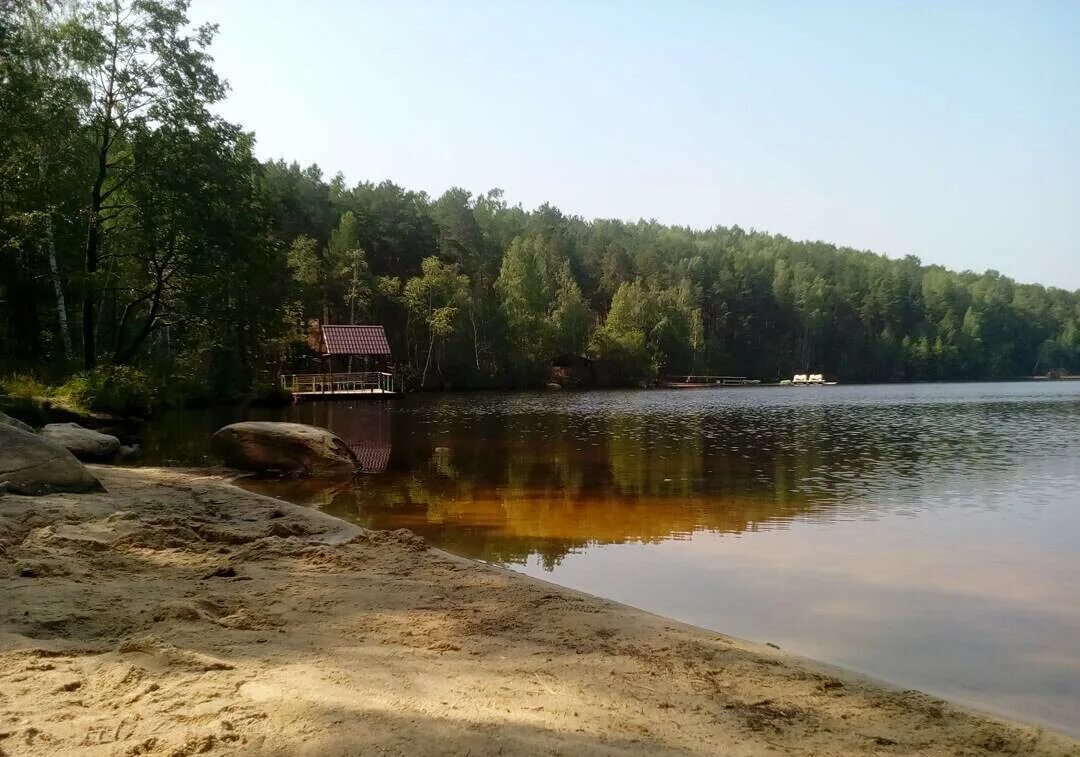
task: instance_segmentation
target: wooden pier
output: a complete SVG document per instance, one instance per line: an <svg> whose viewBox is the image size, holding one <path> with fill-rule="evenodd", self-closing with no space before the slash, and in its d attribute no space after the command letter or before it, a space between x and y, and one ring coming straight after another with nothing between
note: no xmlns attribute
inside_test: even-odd
<svg viewBox="0 0 1080 757"><path fill-rule="evenodd" d="M660 382L662 387L682 389L734 387L757 386L761 384L759 380L738 376L690 375L684 376L664 376Z"/></svg>
<svg viewBox="0 0 1080 757"><path fill-rule="evenodd" d="M325 398L366 396L371 397L389 397L397 395L393 374L384 372L356 372L352 373L327 373L282 375L280 379L282 389L291 393L294 398Z"/></svg>

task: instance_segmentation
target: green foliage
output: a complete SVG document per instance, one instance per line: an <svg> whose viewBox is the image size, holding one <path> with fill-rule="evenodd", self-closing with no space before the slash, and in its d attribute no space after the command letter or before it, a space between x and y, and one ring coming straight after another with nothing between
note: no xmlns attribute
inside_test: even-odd
<svg viewBox="0 0 1080 757"><path fill-rule="evenodd" d="M210 107L225 91L206 54L214 29L187 25L185 0L15 4L0 17L0 81L4 82L0 151L0 365L49 377L70 375L81 349L84 365L104 366L70 381L68 394L101 405L147 404L149 381L118 379L115 389L99 377L128 365L153 376L168 376L169 399L235 399L268 393L280 372L312 370L311 336L318 322L374 322L386 326L399 376L411 387L535 386L548 380L553 359L581 366L588 355L601 381L618 385L647 385L666 373L736 374L771 380L813 370L846 381L1007 378L1041 373L1080 373L1080 293L1011 281L994 271L961 273L821 243L723 227L700 231L643 221L583 220L546 204L532 211L508 205L500 189L477 195L456 187L435 198L385 181L347 186L340 175L327 179L320 167L255 160L252 135L215 115ZM14 380L18 393L46 392L48 388Z"/></svg>
<svg viewBox="0 0 1080 757"><path fill-rule="evenodd" d="M608 382L618 384L640 384L652 382L665 373L690 372L703 347L703 328L694 288L687 280L677 286L652 289L639 280L621 284L615 293L607 319L597 330L590 345L590 351Z"/></svg>
<svg viewBox="0 0 1080 757"><path fill-rule="evenodd" d="M574 279L568 263L564 262L560 267L556 275L554 301L548 318L553 332L552 353L559 354L581 355L587 342L593 319L592 314L577 283Z"/></svg>
<svg viewBox="0 0 1080 757"><path fill-rule="evenodd" d="M305 235L300 235L293 240L287 255L288 265L294 281L299 286L312 289L319 287L325 278L322 268L322 262L317 251L317 241Z"/></svg>
<svg viewBox="0 0 1080 757"><path fill-rule="evenodd" d="M129 366L105 366L75 374L56 390L56 397L78 408L108 412L129 416L146 416L155 404L158 393L150 378L142 370Z"/></svg>
<svg viewBox="0 0 1080 757"><path fill-rule="evenodd" d="M602 384L618 386L644 387L655 378L657 370L650 358L648 347L644 333L638 329L623 330L605 327L594 332L589 345L589 352L597 365L597 373Z"/></svg>
<svg viewBox="0 0 1080 757"><path fill-rule="evenodd" d="M423 259L420 275L408 280L404 286L403 299L410 316L425 327L427 332L427 348L419 386L424 388L433 356L436 360L436 366L441 374L441 361L435 349L437 343L441 345L461 327L461 312L470 304L469 277L459 273L458 264L444 264L434 257Z"/></svg>
<svg viewBox="0 0 1080 757"><path fill-rule="evenodd" d="M534 234L515 238L506 251L495 287L505 320L512 349L519 357L516 364L518 370L517 381L524 383L538 383L544 379L552 358L560 354L581 355L587 340L592 318L579 286L572 273L569 259L555 241L542 235Z"/></svg>
<svg viewBox="0 0 1080 757"><path fill-rule="evenodd" d="M622 283L613 296L609 313L604 323L596 332L590 346L591 355L595 359L606 382L618 385L642 385L656 378L660 367L655 344L650 344L649 333L658 321L655 297L639 281Z"/></svg>
<svg viewBox="0 0 1080 757"><path fill-rule="evenodd" d="M6 395L17 400L32 400L46 397L51 394L51 388L30 374L12 374L0 380L0 394Z"/></svg>

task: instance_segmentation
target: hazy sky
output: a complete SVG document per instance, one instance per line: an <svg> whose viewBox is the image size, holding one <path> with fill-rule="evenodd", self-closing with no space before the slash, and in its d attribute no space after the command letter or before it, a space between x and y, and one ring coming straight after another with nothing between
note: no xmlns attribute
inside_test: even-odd
<svg viewBox="0 0 1080 757"><path fill-rule="evenodd" d="M221 24L213 55L233 90L220 112L256 132L258 156L318 163L329 176L340 170L349 182L386 179L436 195L454 185L478 192L501 186L510 202L532 207L548 200L565 212L590 217L646 218L695 227L736 224L802 239L818 239L964 269L995 268L1018 279L1080 289L1080 2L741 2L421 2L337 0L193 0L192 19Z"/></svg>

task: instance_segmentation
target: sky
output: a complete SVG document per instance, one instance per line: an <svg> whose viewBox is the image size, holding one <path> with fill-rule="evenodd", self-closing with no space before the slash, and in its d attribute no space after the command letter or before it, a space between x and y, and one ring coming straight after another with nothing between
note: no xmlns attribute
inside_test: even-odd
<svg viewBox="0 0 1080 757"><path fill-rule="evenodd" d="M699 229L724 224L843 245L960 269L995 269L1020 281L1080 289L1080 2L931 2L669 2L533 1L192 0L190 19L220 25L211 53L232 90L218 111L256 134L258 157L319 164L327 178L340 171L349 183L386 180L436 196L456 185L477 193L499 187L509 202L531 208L545 202L586 218L650 219Z"/></svg>

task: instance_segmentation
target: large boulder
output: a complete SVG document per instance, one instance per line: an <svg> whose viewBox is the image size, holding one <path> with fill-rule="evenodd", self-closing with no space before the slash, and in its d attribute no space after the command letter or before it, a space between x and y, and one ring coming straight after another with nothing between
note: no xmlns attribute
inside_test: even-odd
<svg viewBox="0 0 1080 757"><path fill-rule="evenodd" d="M79 492L104 490L99 481L64 447L50 440L5 424L0 424L0 484L5 484L8 491L19 494L37 495L53 492Z"/></svg>
<svg viewBox="0 0 1080 757"><path fill-rule="evenodd" d="M117 437L91 430L74 423L53 423L45 426L40 433L43 437L64 447L81 461L102 462L113 460L120 451L121 445Z"/></svg>
<svg viewBox="0 0 1080 757"><path fill-rule="evenodd" d="M34 433L34 429L24 422L9 416L2 412L0 412L0 425L4 425L11 426L30 433Z"/></svg>
<svg viewBox="0 0 1080 757"><path fill-rule="evenodd" d="M211 438L211 451L230 467L257 472L275 471L317 476L338 476L353 473L357 467L357 460L345 441L326 429L297 423L247 421L232 424L219 429Z"/></svg>

